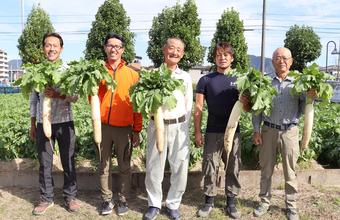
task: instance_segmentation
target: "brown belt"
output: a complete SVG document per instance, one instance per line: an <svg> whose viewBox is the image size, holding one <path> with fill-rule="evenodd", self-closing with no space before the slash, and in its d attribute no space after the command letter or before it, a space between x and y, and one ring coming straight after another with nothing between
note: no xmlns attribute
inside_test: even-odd
<svg viewBox="0 0 340 220"><path fill-rule="evenodd" d="M174 124L181 123L185 121L185 115L184 115L180 117L175 119L163 119L164 123L165 124L169 125L170 124ZM151 116L151 120L154 120L154 118L155 117Z"/></svg>

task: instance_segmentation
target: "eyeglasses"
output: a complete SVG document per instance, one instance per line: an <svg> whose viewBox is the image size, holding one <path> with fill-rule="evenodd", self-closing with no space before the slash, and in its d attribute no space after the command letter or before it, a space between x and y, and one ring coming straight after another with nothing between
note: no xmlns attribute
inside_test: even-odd
<svg viewBox="0 0 340 220"><path fill-rule="evenodd" d="M106 45L106 48L111 49L109 50L116 49L114 50L119 50L123 48L123 46L119 45L112 45L108 44L110 45Z"/></svg>
<svg viewBox="0 0 340 220"><path fill-rule="evenodd" d="M284 61L285 62L289 60L290 59L292 58L290 57L285 57L277 56L279 57L275 57L274 60L276 62Z"/></svg>

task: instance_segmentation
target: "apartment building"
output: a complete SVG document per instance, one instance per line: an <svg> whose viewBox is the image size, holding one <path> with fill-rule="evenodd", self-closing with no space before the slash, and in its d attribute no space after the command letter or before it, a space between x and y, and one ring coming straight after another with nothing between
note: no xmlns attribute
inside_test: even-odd
<svg viewBox="0 0 340 220"><path fill-rule="evenodd" d="M9 82L8 67L7 53L4 50L0 49L0 83L7 84Z"/></svg>

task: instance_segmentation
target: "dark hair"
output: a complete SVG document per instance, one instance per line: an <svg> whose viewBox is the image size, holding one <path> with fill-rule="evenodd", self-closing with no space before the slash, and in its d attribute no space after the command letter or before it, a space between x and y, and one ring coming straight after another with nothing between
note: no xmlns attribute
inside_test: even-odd
<svg viewBox="0 0 340 220"><path fill-rule="evenodd" d="M104 40L104 45L106 45L109 39L114 38L115 38L121 41L122 43L123 48L125 45L125 41L123 37L122 36L112 32L111 32L107 34Z"/></svg>
<svg viewBox="0 0 340 220"><path fill-rule="evenodd" d="M232 56L234 56L234 53L232 45L226 42L218 42L215 47L213 51L213 56L215 60L217 49L221 48L227 51L227 53L228 53Z"/></svg>
<svg viewBox="0 0 340 220"><path fill-rule="evenodd" d="M61 35L55 32L47 32L49 33L45 33L43 37L42 45L45 46L45 39L49 37L54 37L58 38L60 42L60 46L63 47L63 43L64 45L62 37L60 36Z"/></svg>

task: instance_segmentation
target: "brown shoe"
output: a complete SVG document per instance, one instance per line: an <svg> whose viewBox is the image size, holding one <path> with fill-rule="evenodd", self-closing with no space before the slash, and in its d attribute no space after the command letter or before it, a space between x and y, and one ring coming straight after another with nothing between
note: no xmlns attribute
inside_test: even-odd
<svg viewBox="0 0 340 220"><path fill-rule="evenodd" d="M33 209L32 213L35 215L41 215L45 213L47 209L53 206L54 204L53 202L49 202L41 200L37 206Z"/></svg>
<svg viewBox="0 0 340 220"><path fill-rule="evenodd" d="M79 210L80 206L80 204L74 199L69 199L71 200L66 200L65 202L65 206L68 211L71 212L75 212Z"/></svg>

